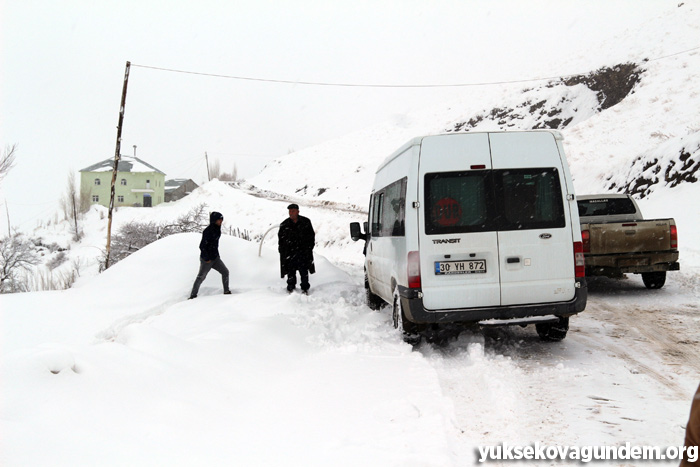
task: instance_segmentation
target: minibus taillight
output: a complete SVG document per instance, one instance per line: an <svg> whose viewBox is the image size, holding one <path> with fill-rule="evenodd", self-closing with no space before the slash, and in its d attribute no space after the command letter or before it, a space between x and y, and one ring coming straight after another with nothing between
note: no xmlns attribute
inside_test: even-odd
<svg viewBox="0 0 700 467"><path fill-rule="evenodd" d="M408 287L412 289L419 288L421 287L420 262L419 255L419 251L412 251L408 253L407 263L408 281Z"/></svg>
<svg viewBox="0 0 700 467"><path fill-rule="evenodd" d="M583 248L583 252L590 252L590 234L589 230L584 230L581 232L582 238Z"/></svg>
<svg viewBox="0 0 700 467"><path fill-rule="evenodd" d="M585 264L583 248L583 242L574 242L574 248L575 270L575 278L581 278L585 277Z"/></svg>
<svg viewBox="0 0 700 467"><path fill-rule="evenodd" d="M670 228L670 245L672 249L676 249L678 248L677 229L676 225L671 225Z"/></svg>

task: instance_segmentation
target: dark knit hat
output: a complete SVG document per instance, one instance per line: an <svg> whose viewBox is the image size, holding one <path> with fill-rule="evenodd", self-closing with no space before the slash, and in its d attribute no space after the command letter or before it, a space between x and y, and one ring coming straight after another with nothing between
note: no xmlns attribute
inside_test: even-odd
<svg viewBox="0 0 700 467"><path fill-rule="evenodd" d="M299 206L298 205L293 203L294 204L290 204L287 209L292 210L290 209L294 209L298 210L299 208Z"/></svg>

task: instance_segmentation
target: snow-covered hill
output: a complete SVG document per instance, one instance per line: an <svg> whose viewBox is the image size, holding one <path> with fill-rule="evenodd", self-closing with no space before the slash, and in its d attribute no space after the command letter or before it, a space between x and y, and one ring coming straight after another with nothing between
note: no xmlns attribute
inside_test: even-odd
<svg viewBox="0 0 700 467"><path fill-rule="evenodd" d="M687 2L677 8L633 31L626 30L609 42L593 45L561 64L561 70L576 70L580 74L542 81L467 88L459 99L435 108L401 117L396 120L282 157L272 162L249 182L260 188L314 200L330 200L366 206L375 168L384 158L406 141L418 135L462 131L501 130L519 130L537 128L557 128L563 131L577 190L580 194L628 189L641 196L656 190L647 188L656 184L673 187L697 180L700 163L700 82L696 79L700 69L700 50L696 39L700 36L700 4Z"/></svg>

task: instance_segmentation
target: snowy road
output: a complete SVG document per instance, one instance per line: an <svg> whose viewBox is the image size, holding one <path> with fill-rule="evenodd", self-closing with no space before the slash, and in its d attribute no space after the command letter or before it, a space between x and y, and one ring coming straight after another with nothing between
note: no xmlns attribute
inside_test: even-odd
<svg viewBox="0 0 700 467"><path fill-rule="evenodd" d="M2 357L0 403L0 464L5 465L232 465L389 465L452 466L473 464L478 445L543 443L560 446L616 445L625 444L668 446L681 444L691 398L700 377L700 308L700 279L691 267L670 275L664 289L647 291L638 276L619 281L598 279L590 283L588 309L572 318L568 337L558 344L541 342L533 328L508 327L466 333L442 347L424 343L412 349L392 327L389 310L371 311L364 303L361 245L347 239L347 225L363 216L323 205L305 208L317 231L317 268L310 296L284 294L273 241L266 242L258 258L258 245L225 235L220 250L231 272L233 296L222 296L219 274L210 273L196 300L185 300L196 271L198 234L175 235L154 243L105 272L65 291L5 295L0 298ZM265 231L285 210L286 205L212 183L179 205L167 205L149 212L149 218L170 218L205 199L234 226L246 226L254 236ZM122 209L117 222L137 218L141 211Z"/></svg>
<svg viewBox="0 0 700 467"><path fill-rule="evenodd" d="M560 446L614 446L626 443L666 447L682 445L690 400L700 380L700 283L692 274L670 273L666 286L662 290L647 291L639 276L630 275L622 280L595 278L590 281L588 306L584 312L572 318L567 339L557 343L540 341L533 327L503 327L465 333L445 346L422 343L413 350L422 355L434 370L444 396L450 400L453 407L454 438L452 444L457 459L476 461L476 445L497 445L501 443L528 445L537 442ZM344 268L360 284L361 266L345 264ZM377 312L384 315L386 326L391 327L387 308Z"/></svg>
<svg viewBox="0 0 700 467"><path fill-rule="evenodd" d="M502 443L529 445L536 441L553 445L618 445L627 442L642 445L671 446L682 444L690 399L697 386L700 373L700 341L697 296L671 283L660 291L646 291L639 277L625 280L596 279L591 284L587 310L572 319L568 337L560 343L540 342L532 328L499 328L462 336L444 349L424 345L419 349L436 370L444 393L454 402L456 423L463 439L461 457L474 453L473 439L487 446Z"/></svg>

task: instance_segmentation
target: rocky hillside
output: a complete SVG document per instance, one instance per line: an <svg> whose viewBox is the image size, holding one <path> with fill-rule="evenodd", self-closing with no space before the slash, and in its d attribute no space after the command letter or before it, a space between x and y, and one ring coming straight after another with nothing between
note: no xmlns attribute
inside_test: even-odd
<svg viewBox="0 0 700 467"><path fill-rule="evenodd" d="M316 202L327 200L364 207L367 202L375 169L387 155L406 141L418 135L456 132L498 130L556 129L562 131L577 190L580 194L605 191L631 192L638 197L650 196L660 186L676 187L683 184L696 182L700 158L698 151L700 144L700 82L695 78L700 72L700 53L696 39L700 33L700 5L682 4L673 11L633 31L626 31L612 41L595 45L572 56L562 69L580 69L589 66L590 72L529 83L516 83L465 88L458 98L441 106L397 118L393 121L279 158L271 163L256 177L249 181L255 187Z"/></svg>

